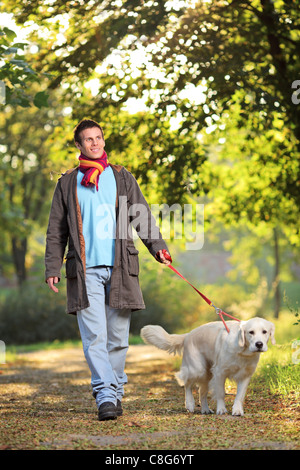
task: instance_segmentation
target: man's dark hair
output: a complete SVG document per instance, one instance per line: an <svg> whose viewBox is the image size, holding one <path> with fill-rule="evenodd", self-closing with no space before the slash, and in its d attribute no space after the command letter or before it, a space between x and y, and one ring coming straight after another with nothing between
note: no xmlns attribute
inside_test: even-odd
<svg viewBox="0 0 300 470"><path fill-rule="evenodd" d="M104 140L104 135L102 127L95 121L86 119L81 120L83 121L78 122L80 123L75 127L74 132L74 141L79 143L80 145L81 143L81 139L80 134L83 130L95 127L99 128L101 132L103 138Z"/></svg>

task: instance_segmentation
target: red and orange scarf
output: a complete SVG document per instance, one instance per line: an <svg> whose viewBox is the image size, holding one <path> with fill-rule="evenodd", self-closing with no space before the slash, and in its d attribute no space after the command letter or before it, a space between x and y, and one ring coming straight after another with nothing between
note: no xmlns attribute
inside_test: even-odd
<svg viewBox="0 0 300 470"><path fill-rule="evenodd" d="M97 159L92 159L87 157L81 153L79 157L79 170L84 173L81 183L82 185L87 187L91 187L95 185L98 192L98 187L99 177L102 172L109 166L107 159L107 155L105 151L104 151L101 157Z"/></svg>

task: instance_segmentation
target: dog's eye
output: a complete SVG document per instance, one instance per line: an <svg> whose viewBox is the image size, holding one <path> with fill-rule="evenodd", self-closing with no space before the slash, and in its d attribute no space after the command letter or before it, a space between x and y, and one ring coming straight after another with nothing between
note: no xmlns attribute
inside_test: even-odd
<svg viewBox="0 0 300 470"><path fill-rule="evenodd" d="M262 332L263 334L267 334L267 330L263 330Z"/></svg>
<svg viewBox="0 0 300 470"><path fill-rule="evenodd" d="M254 331L252 330L250 331L249 332L250 335L254 335Z"/></svg>

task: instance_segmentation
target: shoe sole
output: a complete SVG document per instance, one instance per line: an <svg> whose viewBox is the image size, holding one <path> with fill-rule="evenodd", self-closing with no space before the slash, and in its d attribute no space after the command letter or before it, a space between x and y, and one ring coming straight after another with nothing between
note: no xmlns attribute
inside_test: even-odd
<svg viewBox="0 0 300 470"><path fill-rule="evenodd" d="M117 414L115 413L108 412L106 413L101 414L101 416L98 416L99 421L101 421L112 420L117 419Z"/></svg>

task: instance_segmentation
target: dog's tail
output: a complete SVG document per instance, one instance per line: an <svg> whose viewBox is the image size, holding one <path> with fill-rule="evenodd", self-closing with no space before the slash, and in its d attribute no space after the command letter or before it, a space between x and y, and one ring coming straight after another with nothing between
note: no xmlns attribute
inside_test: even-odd
<svg viewBox="0 0 300 470"><path fill-rule="evenodd" d="M166 351L170 354L181 354L183 348L183 344L186 334L179 335L173 334L168 334L161 326L155 325L147 325L141 329L141 336L145 343L154 345L158 348Z"/></svg>

